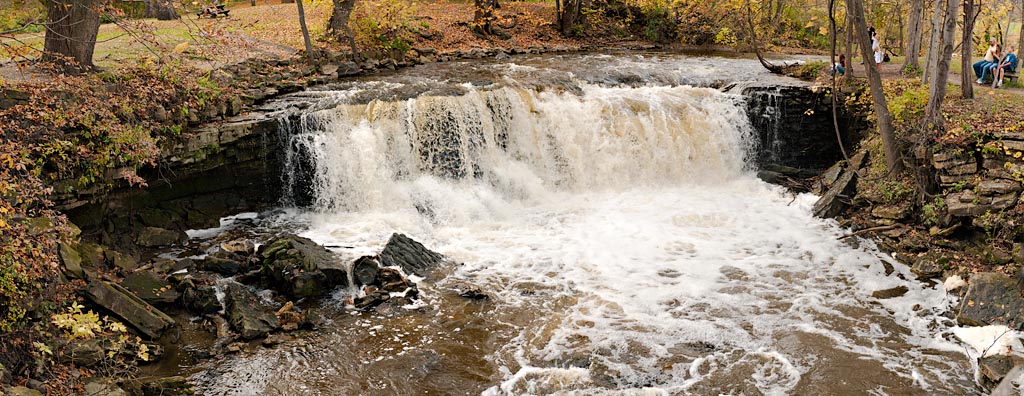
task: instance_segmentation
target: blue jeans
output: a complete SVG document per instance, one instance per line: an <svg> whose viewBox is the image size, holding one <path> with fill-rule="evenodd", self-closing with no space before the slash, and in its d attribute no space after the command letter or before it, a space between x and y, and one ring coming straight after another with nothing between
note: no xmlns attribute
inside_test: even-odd
<svg viewBox="0 0 1024 396"><path fill-rule="evenodd" d="M830 73L830 75L835 75L835 74L838 70L838 75L842 77L845 73L845 68L842 66L837 65Z"/></svg>
<svg viewBox="0 0 1024 396"><path fill-rule="evenodd" d="M980 78L983 82L987 81L988 77L994 78L997 65L996 63L985 62L989 64L983 66L982 72Z"/></svg>
<svg viewBox="0 0 1024 396"><path fill-rule="evenodd" d="M983 60L973 64L973 68L975 73L980 79L984 79L985 75L984 69L990 68L990 67L996 65L992 62L988 62Z"/></svg>

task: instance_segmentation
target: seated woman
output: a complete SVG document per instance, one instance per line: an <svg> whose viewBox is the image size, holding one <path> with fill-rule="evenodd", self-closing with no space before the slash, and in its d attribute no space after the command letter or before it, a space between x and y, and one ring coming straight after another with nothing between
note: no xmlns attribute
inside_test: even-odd
<svg viewBox="0 0 1024 396"><path fill-rule="evenodd" d="M994 72L995 83L997 88L1001 87L1003 78L1006 72L1011 70L1015 67L1018 60L1016 55L1014 53L1015 49L1013 45L1008 45L1006 54L1003 59Z"/></svg>
<svg viewBox="0 0 1024 396"><path fill-rule="evenodd" d="M1001 45L997 44L994 50L993 55L994 61L982 66L981 73L978 83L984 84L990 76L994 77L995 71L1002 57L1002 49Z"/></svg>
<svg viewBox="0 0 1024 396"><path fill-rule="evenodd" d="M973 64L974 73L980 78L976 82L980 84L984 83L984 69L993 66L998 58L995 55L997 44L996 38L990 38L990 46L986 52L983 60L980 61Z"/></svg>
<svg viewBox="0 0 1024 396"><path fill-rule="evenodd" d="M839 76L845 76L846 60L845 54L841 54L838 62L834 63L829 75L836 75L837 72Z"/></svg>

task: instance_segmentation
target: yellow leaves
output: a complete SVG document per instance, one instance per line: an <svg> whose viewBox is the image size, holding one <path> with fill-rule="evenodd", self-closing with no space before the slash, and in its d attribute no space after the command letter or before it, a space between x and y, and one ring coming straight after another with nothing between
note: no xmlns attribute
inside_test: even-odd
<svg viewBox="0 0 1024 396"><path fill-rule="evenodd" d="M804 28L811 28L815 26L816 25L814 21L809 21L805 24Z"/></svg>
<svg viewBox="0 0 1024 396"><path fill-rule="evenodd" d="M33 342L33 347L36 348L36 351L45 356L48 355L52 356L53 354L52 350L45 344L40 342Z"/></svg>
<svg viewBox="0 0 1024 396"><path fill-rule="evenodd" d="M830 35L829 34L829 29L823 26L821 27L820 27L818 31L819 35L826 36Z"/></svg>
<svg viewBox="0 0 1024 396"><path fill-rule="evenodd" d="M183 53L187 50L189 49L189 43L187 42L182 42L174 47L173 51L178 54L182 54Z"/></svg>

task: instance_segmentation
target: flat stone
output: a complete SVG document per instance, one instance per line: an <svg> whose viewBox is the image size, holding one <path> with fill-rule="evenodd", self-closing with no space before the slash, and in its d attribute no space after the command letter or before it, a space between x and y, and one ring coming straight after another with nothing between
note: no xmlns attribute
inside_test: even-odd
<svg viewBox="0 0 1024 396"><path fill-rule="evenodd" d="M71 361L82 367L87 367L98 363L104 358L105 352L100 343L100 338L94 338L92 339L78 340L72 341L70 345L71 355Z"/></svg>
<svg viewBox="0 0 1024 396"><path fill-rule="evenodd" d="M138 271L127 276L121 285L149 303L154 304L160 303L169 304L178 300L180 293L172 287L168 282L152 271Z"/></svg>
<svg viewBox="0 0 1024 396"><path fill-rule="evenodd" d="M244 339L249 340L263 337L280 328L280 324L273 308L263 303L262 299L248 287L235 283L229 283L224 287L225 297L225 314L231 327Z"/></svg>
<svg viewBox="0 0 1024 396"><path fill-rule="evenodd" d="M901 220L907 217L910 209L904 206L892 205L881 205L873 208L871 212L872 216L879 218L894 220Z"/></svg>
<svg viewBox="0 0 1024 396"><path fill-rule="evenodd" d="M110 311L148 337L153 339L157 338L168 328L176 324L173 319L121 286L100 280L95 280L89 284L86 290L86 296L95 303Z"/></svg>
<svg viewBox="0 0 1024 396"><path fill-rule="evenodd" d="M83 396L129 396L124 390L117 386L113 380L106 378L100 378L95 377L85 380Z"/></svg>
<svg viewBox="0 0 1024 396"><path fill-rule="evenodd" d="M940 277L944 270L944 265L939 264L937 260L931 257L926 256L918 259L911 267L911 272L914 273L919 280L925 280Z"/></svg>
<svg viewBox="0 0 1024 396"><path fill-rule="evenodd" d="M119 268L125 271L133 271L139 267L138 262L134 257L128 254L123 253L114 251L107 252L110 259L114 266Z"/></svg>
<svg viewBox="0 0 1024 396"><path fill-rule="evenodd" d="M185 377L179 376L170 376L172 377L154 378L139 380L141 383L141 388L145 396L171 396L192 395L196 393Z"/></svg>
<svg viewBox="0 0 1024 396"><path fill-rule="evenodd" d="M907 286L903 285L892 288L874 291L871 296L878 299L887 299L899 297L905 295L909 290Z"/></svg>
<svg viewBox="0 0 1024 396"><path fill-rule="evenodd" d="M990 196L1001 195L1013 192L1017 192L1021 191L1021 185L1019 182L1008 180L986 180L979 182L975 190L978 194Z"/></svg>
<svg viewBox="0 0 1024 396"><path fill-rule="evenodd" d="M1004 355L993 355L980 358L979 361L979 370L983 378L993 383L999 383L1014 366L1013 360L1010 356Z"/></svg>
<svg viewBox="0 0 1024 396"><path fill-rule="evenodd" d="M1001 324L1019 330L1024 322L1024 300L1015 280L1003 274L991 272L975 273L970 279L967 291L961 304L957 320L960 324L976 326L981 326Z"/></svg>
<svg viewBox="0 0 1024 396"><path fill-rule="evenodd" d="M979 171L979 167L976 162L972 162L959 165L951 166L945 168L941 171L948 175L956 175L958 176L975 174Z"/></svg>
<svg viewBox="0 0 1024 396"><path fill-rule="evenodd" d="M1019 193L1015 192L1011 192L1006 194L1000 195L992 198L990 205L992 209L999 210L1010 208L1016 204L1019 198Z"/></svg>

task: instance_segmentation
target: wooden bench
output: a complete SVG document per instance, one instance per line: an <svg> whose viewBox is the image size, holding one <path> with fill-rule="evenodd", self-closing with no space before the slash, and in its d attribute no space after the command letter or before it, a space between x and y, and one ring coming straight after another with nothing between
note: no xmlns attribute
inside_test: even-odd
<svg viewBox="0 0 1024 396"><path fill-rule="evenodd" d="M230 10L229 11L223 3L214 7L208 7L201 10L197 15L198 18L202 18L204 16L208 16L211 18L216 18L222 15L228 18Z"/></svg>
<svg viewBox="0 0 1024 396"><path fill-rule="evenodd" d="M1019 57L1013 69L1004 71L1004 78L1005 78L1012 82L1015 81L1019 81L1019 77L1021 69L1021 62Z"/></svg>

